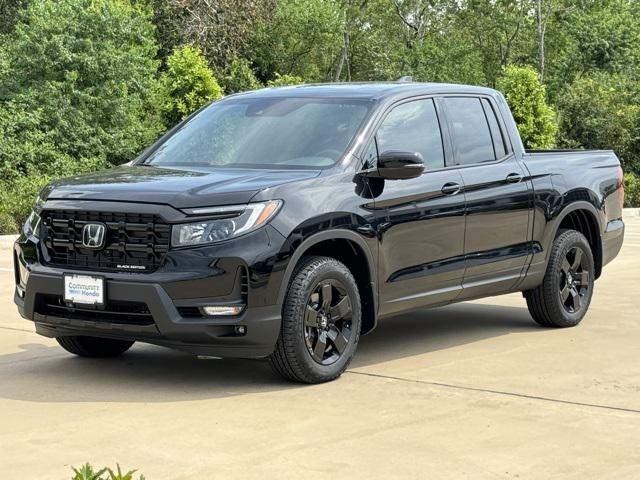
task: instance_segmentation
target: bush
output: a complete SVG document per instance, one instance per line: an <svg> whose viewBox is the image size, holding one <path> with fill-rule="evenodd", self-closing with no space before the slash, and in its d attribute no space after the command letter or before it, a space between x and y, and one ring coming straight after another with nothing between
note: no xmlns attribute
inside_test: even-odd
<svg viewBox="0 0 640 480"><path fill-rule="evenodd" d="M640 90L635 80L623 75L611 75L602 73L579 79L568 86L559 99L558 106L561 113L560 125L561 129L560 137L561 145L569 147L580 147L596 149L613 149L620 158L625 170L640 174Z"/></svg>
<svg viewBox="0 0 640 480"><path fill-rule="evenodd" d="M11 102L13 108L22 115L38 114L38 124L32 123L25 134L31 137L39 135L48 136L57 151L75 158L103 157L115 164L126 162L161 133L162 127L150 104L158 63L154 58L157 50L150 13L147 9L124 0L32 0L8 40L6 48L6 67L0 79L0 103ZM21 138L5 139L0 146L0 160L7 142L20 142ZM11 161L22 162L22 157Z"/></svg>
<svg viewBox="0 0 640 480"><path fill-rule="evenodd" d="M223 91L216 80L212 71L208 66L206 60L199 49L191 45L187 45L174 50L167 60L167 71L161 76L161 99L165 125L169 127L177 123L182 119L205 104L222 97Z"/></svg>
<svg viewBox="0 0 640 480"><path fill-rule="evenodd" d="M640 177L630 172L624 173L625 199L625 207L640 207Z"/></svg>
<svg viewBox="0 0 640 480"><path fill-rule="evenodd" d="M541 83L535 69L528 67L507 66L496 87L504 94L511 109L516 122L523 142L526 148L551 148L555 143L558 127L553 109L546 103L545 88Z"/></svg>
<svg viewBox="0 0 640 480"><path fill-rule="evenodd" d="M222 78L223 86L226 93L229 94L258 89L262 87L262 85L256 77L247 60L240 58L236 58L232 62L226 73Z"/></svg>
<svg viewBox="0 0 640 480"><path fill-rule="evenodd" d="M0 233L15 233L26 216L36 194L50 179L89 171L130 160L161 133L164 128L152 103L152 94L157 88L154 31L148 10L125 0L33 0L22 14L0 55L0 203Z"/></svg>
<svg viewBox="0 0 640 480"><path fill-rule="evenodd" d="M286 75L281 75L277 73L274 79L268 81L267 84L268 87L276 87L296 85L304 83L304 79L298 76L290 75L284 74Z"/></svg>
<svg viewBox="0 0 640 480"><path fill-rule="evenodd" d="M88 159L84 161L78 161L70 158L60 157L45 168L28 167L27 173L0 179L0 234L9 234L18 232L34 204L35 199L42 189L50 182L59 178L86 173L106 168L110 165L106 162L98 158Z"/></svg>
<svg viewBox="0 0 640 480"><path fill-rule="evenodd" d="M106 467L96 471L93 466L87 463L78 469L72 467L74 474L72 480L134 480L134 475L137 470L131 470L123 473L120 466L118 463L116 471ZM137 480L143 480L146 478L142 475L140 475Z"/></svg>

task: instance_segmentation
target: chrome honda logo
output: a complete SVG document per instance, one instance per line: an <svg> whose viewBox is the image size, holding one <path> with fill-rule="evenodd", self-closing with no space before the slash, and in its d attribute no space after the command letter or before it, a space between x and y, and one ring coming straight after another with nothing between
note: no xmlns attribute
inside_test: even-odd
<svg viewBox="0 0 640 480"><path fill-rule="evenodd" d="M85 225L84 226L82 232L82 245L86 248L95 249L99 249L104 247L105 239L106 225L99 223L90 223Z"/></svg>

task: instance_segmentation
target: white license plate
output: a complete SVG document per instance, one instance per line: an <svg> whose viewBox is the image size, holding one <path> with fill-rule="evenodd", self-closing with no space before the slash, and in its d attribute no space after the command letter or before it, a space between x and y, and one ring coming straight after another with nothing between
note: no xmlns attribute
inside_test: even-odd
<svg viewBox="0 0 640 480"><path fill-rule="evenodd" d="M64 301L80 304L99 305L104 304L104 279L100 277L81 275L64 275Z"/></svg>

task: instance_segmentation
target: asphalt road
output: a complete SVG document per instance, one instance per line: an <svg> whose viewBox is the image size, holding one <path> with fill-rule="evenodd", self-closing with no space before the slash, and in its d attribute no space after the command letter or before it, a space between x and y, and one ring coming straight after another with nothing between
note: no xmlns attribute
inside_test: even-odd
<svg viewBox="0 0 640 480"><path fill-rule="evenodd" d="M425 311L386 320L373 334L363 338L351 368L338 381L314 387L285 384L261 361L201 360L157 347L139 345L121 358L107 361L75 358L65 353L54 341L35 335L32 324L19 317L11 301L13 286L9 250L0 250L0 469L3 479L70 479L70 466L89 461L98 466L119 464L140 470L148 480L171 479L359 478L376 479L405 478L437 479L486 478L639 479L640 467L640 217L628 217L624 250L599 279L590 312L578 328L551 331L534 325L519 294Z"/></svg>

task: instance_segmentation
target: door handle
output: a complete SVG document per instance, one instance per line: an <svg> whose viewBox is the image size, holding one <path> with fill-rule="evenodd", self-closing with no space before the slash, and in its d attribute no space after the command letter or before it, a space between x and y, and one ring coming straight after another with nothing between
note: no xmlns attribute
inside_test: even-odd
<svg viewBox="0 0 640 480"><path fill-rule="evenodd" d="M511 173L507 175L506 180L507 183L519 183L522 179L522 175L521 175L518 173Z"/></svg>
<svg viewBox="0 0 640 480"><path fill-rule="evenodd" d="M461 188L459 184L454 182L449 182L444 185L443 186L441 190L443 194L450 195L454 195L460 192Z"/></svg>

